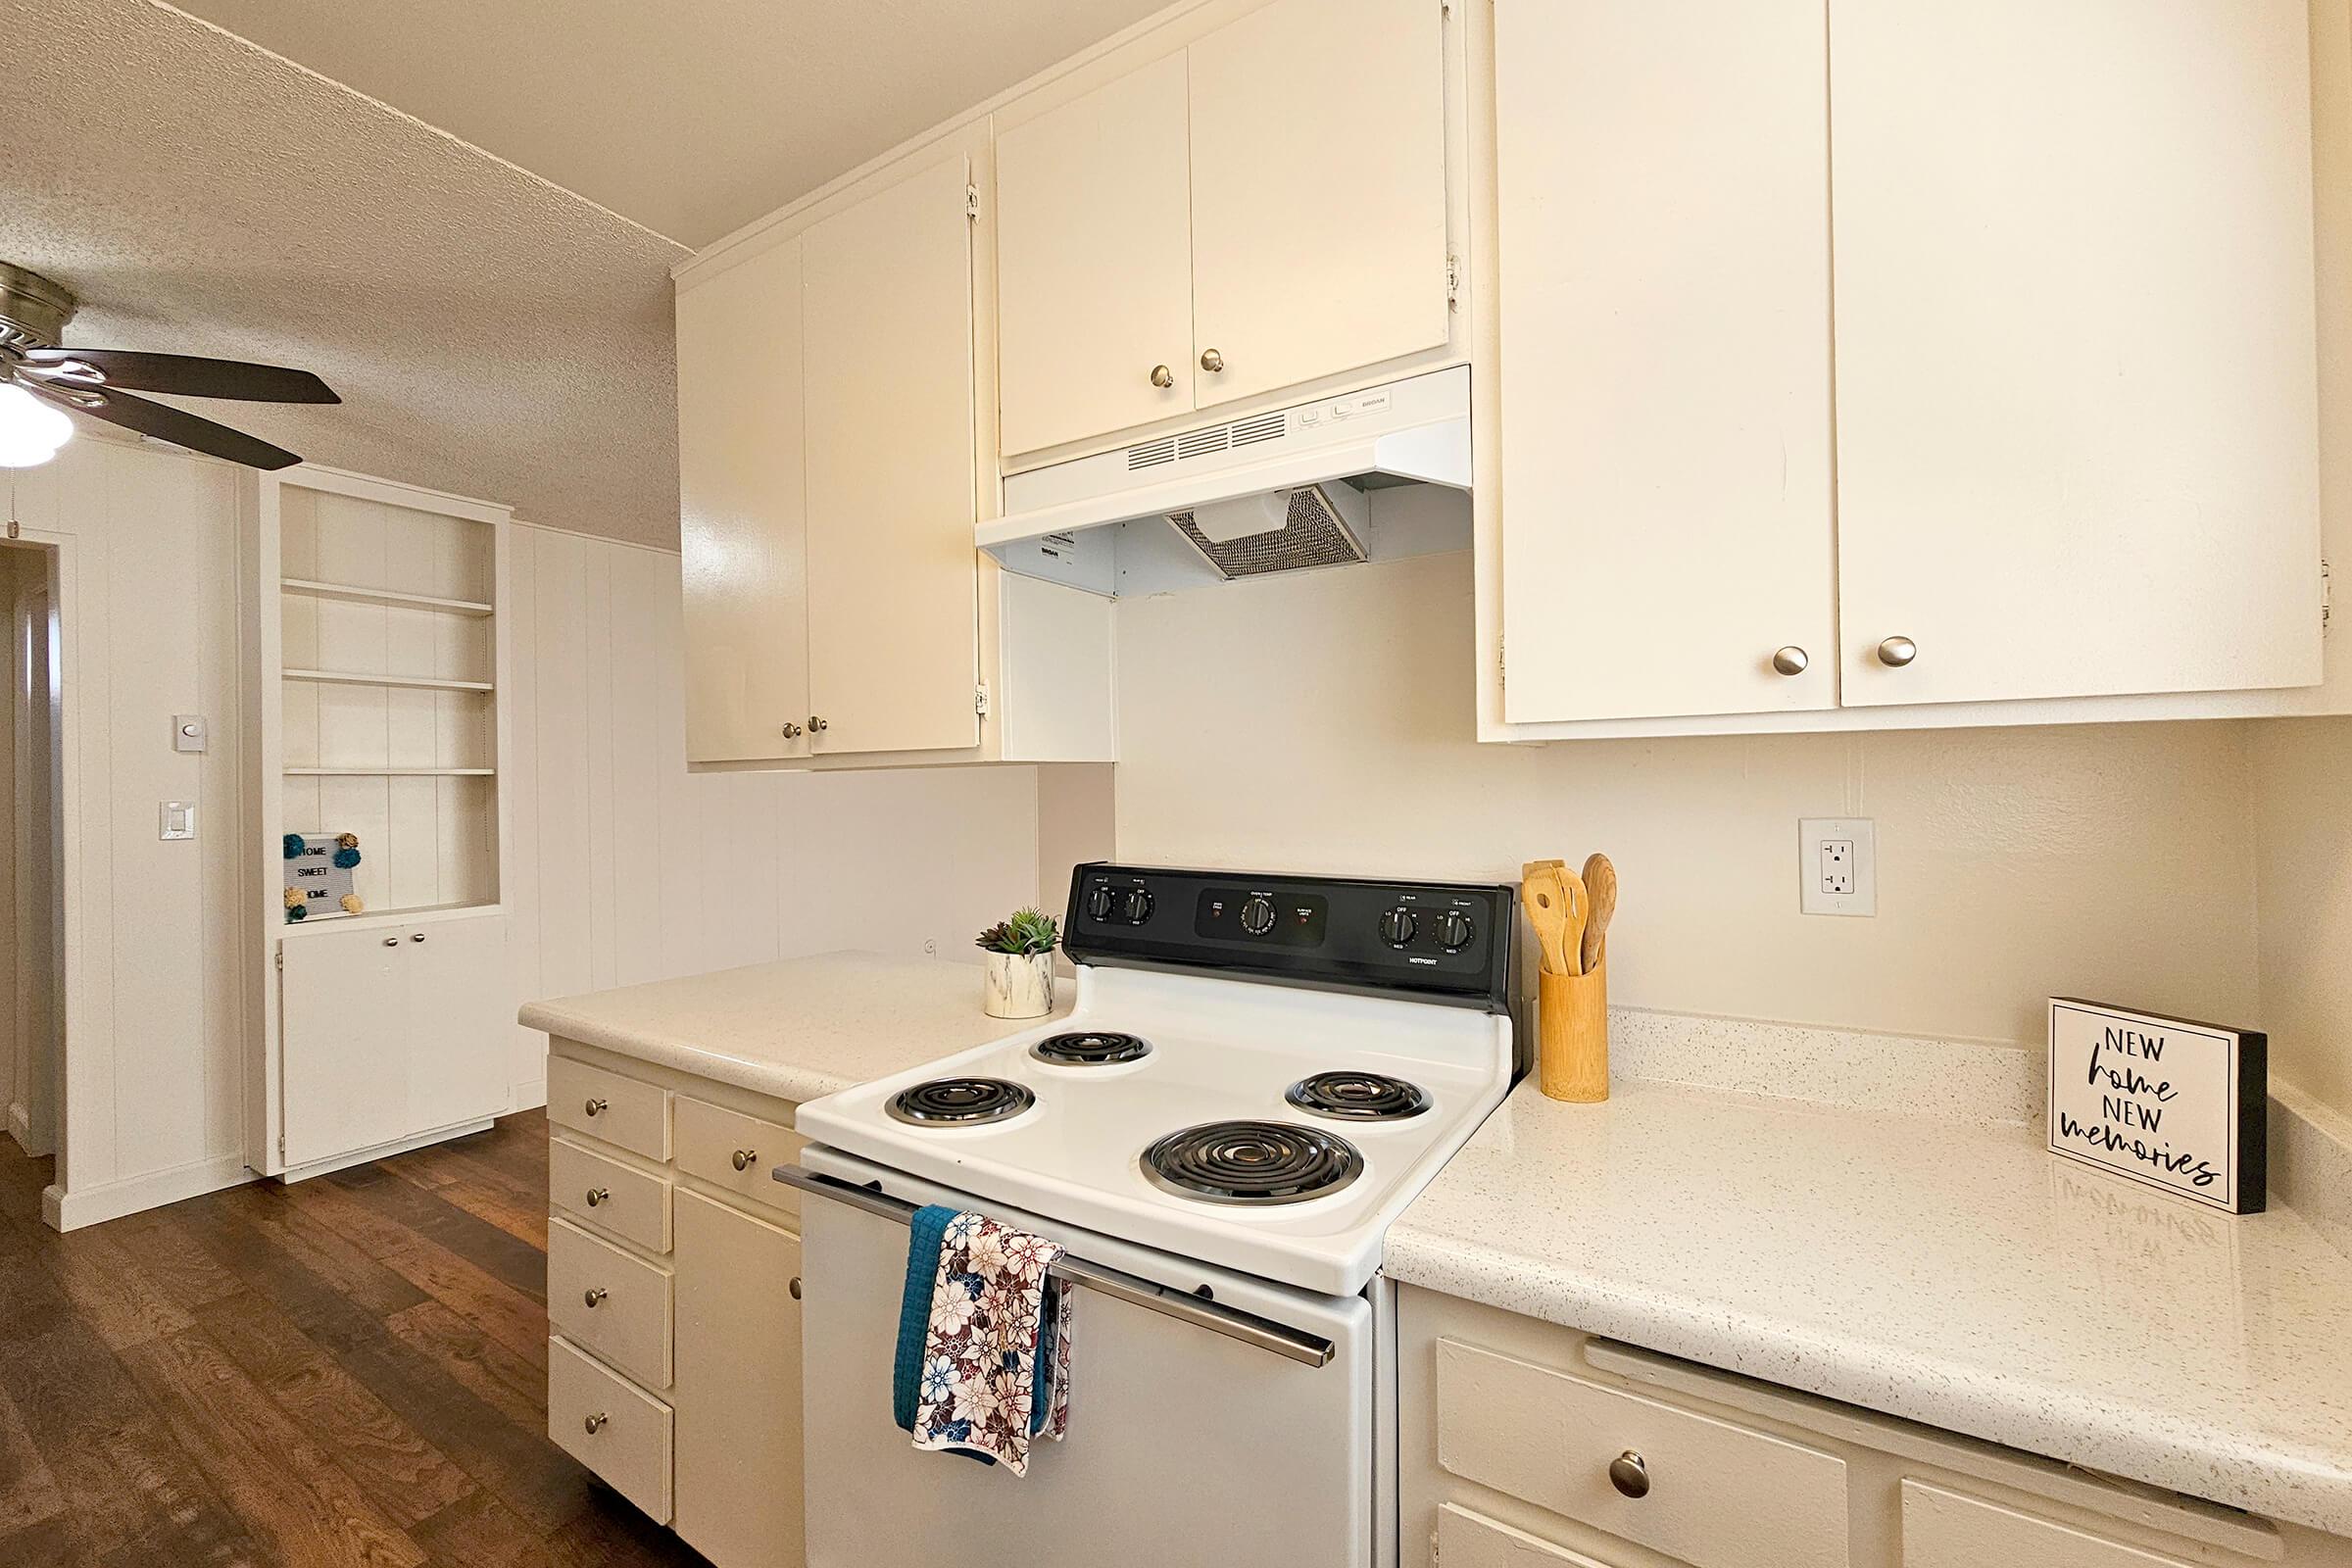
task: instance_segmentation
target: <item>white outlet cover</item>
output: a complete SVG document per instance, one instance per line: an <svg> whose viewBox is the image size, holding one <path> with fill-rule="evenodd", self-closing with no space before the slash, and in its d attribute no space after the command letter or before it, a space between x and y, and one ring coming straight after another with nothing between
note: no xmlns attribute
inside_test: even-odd
<svg viewBox="0 0 2352 1568"><path fill-rule="evenodd" d="M1801 911L1807 914L1869 917L1877 913L1875 822L1871 819L1838 818L1800 819L1799 871ZM1823 870L1829 859L1828 846L1838 843L1852 844L1851 893L1830 892Z"/></svg>

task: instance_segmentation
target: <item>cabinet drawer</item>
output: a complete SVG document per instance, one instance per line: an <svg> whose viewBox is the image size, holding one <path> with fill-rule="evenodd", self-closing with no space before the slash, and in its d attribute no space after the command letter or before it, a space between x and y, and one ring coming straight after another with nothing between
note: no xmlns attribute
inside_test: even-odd
<svg viewBox="0 0 2352 1568"><path fill-rule="evenodd" d="M562 1056L551 1056L548 1066L548 1116L555 1123L653 1159L665 1162L670 1156L669 1091Z"/></svg>
<svg viewBox="0 0 2352 1568"><path fill-rule="evenodd" d="M1705 1568L1846 1568L1847 1499L1843 1460L1773 1436L1592 1383L1445 1338L1437 1346L1439 1459L1447 1472ZM1639 1497L1625 1495L1611 1481L1611 1465L1622 1455L1638 1455L1648 1489Z"/></svg>
<svg viewBox="0 0 2352 1568"><path fill-rule="evenodd" d="M1612 1568L1609 1564L1509 1527L1448 1501L1438 1509L1436 1560L1448 1568Z"/></svg>
<svg viewBox="0 0 2352 1568"><path fill-rule="evenodd" d="M798 1216L797 1191L773 1180L770 1172L778 1165L794 1163L807 1139L776 1123L681 1097L675 1102L677 1168L769 1209ZM745 1156L738 1170L737 1155Z"/></svg>
<svg viewBox="0 0 2352 1568"><path fill-rule="evenodd" d="M669 1405L641 1391L560 1337L550 1339L548 1415L550 1440L594 1472L658 1524L667 1524L671 1518L672 1414Z"/></svg>
<svg viewBox="0 0 2352 1568"><path fill-rule="evenodd" d="M1978 1568L1990 1563L2032 1563L2037 1568L2188 1568L2182 1558L2152 1552L1915 1480L1904 1480L1900 1487L1903 1568Z"/></svg>
<svg viewBox="0 0 2352 1568"><path fill-rule="evenodd" d="M563 1138L550 1139L549 1177L552 1202L584 1226L621 1238L653 1252L667 1253L671 1247L671 1185L666 1179L615 1160Z"/></svg>
<svg viewBox="0 0 2352 1568"><path fill-rule="evenodd" d="M564 1219L555 1218L550 1225L548 1259L549 1319L557 1330L650 1388L666 1390L671 1380L671 1274L666 1270L631 1255Z"/></svg>

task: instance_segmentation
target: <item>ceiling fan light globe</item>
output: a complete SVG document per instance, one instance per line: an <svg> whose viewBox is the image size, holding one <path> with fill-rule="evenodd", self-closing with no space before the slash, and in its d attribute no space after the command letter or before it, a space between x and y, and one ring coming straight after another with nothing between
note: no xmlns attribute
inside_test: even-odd
<svg viewBox="0 0 2352 1568"><path fill-rule="evenodd" d="M27 441L8 432L0 432L0 468L14 469L36 466L52 460L61 448L40 443Z"/></svg>
<svg viewBox="0 0 2352 1568"><path fill-rule="evenodd" d="M41 449L43 456L27 458L0 458L0 466L28 466L44 461L72 437L74 427L69 416L18 386L0 386L0 452L14 454L29 449Z"/></svg>

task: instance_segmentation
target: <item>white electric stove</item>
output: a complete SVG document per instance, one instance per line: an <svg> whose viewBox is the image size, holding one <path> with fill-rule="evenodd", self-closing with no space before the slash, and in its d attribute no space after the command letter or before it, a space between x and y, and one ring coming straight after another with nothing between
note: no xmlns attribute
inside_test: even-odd
<svg viewBox="0 0 2352 1568"><path fill-rule="evenodd" d="M808 1563L821 1568L956 1558L966 1566L1281 1561L1291 1568L1373 1568L1395 1560L1394 1291L1378 1273L1386 1228L1509 1092L1513 1063L1508 1004L1513 939L1513 889L1094 865L1075 872L1063 946L1078 965L1076 1009L1064 1019L800 1107L797 1127L812 1146L776 1177L803 1189ZM1061 1241L1075 1300L1072 1430L1018 1481L953 1457L915 1452L888 1415L907 1214L930 1201L984 1211ZM970 1540L973 1509L1004 1522L1002 1545Z"/></svg>

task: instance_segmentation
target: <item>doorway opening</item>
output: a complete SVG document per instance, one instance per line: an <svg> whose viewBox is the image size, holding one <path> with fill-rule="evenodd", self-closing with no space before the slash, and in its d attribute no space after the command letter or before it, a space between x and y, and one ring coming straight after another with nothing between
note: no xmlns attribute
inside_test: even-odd
<svg viewBox="0 0 2352 1568"><path fill-rule="evenodd" d="M0 721L0 1101L5 1101L6 1132L26 1156L43 1157L56 1152L65 1027L62 749L63 680L57 552L54 547L0 540L0 627L5 627L7 647L0 668L6 678L5 711Z"/></svg>

